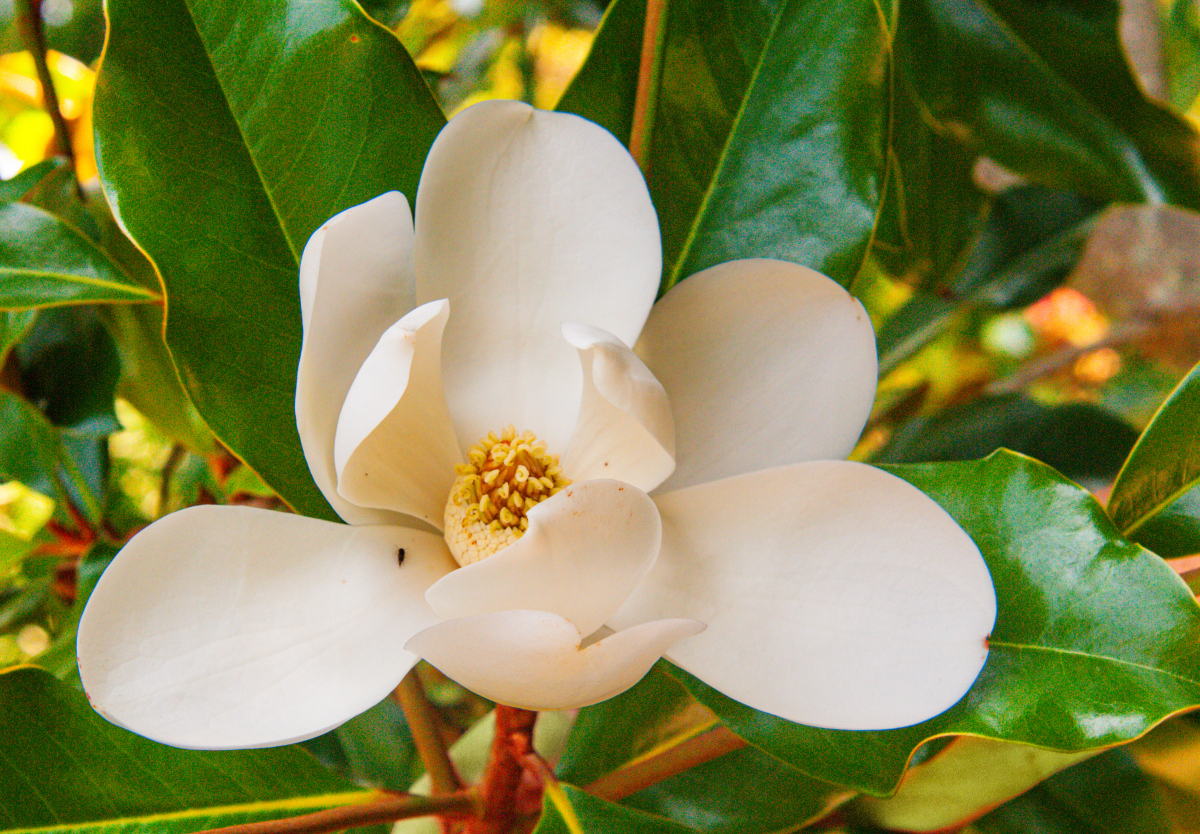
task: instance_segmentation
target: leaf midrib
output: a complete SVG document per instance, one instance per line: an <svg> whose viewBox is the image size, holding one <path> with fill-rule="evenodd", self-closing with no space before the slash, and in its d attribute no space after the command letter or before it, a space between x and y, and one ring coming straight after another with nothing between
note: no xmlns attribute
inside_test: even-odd
<svg viewBox="0 0 1200 834"><path fill-rule="evenodd" d="M0 266L0 276L18 276L25 275L56 279L64 283L79 284L120 291L150 300L158 298L157 294L137 284L129 284L119 281L47 269L43 269Z"/></svg>
<svg viewBox="0 0 1200 834"><path fill-rule="evenodd" d="M1078 650L1058 647L993 640L989 640L989 649L1005 648L1017 651L1042 652L1050 654L1078 657L1091 661L1111 664L1136 669L1156 675L1165 676L1196 687L1200 690L1200 681L1168 670L1124 659L1105 655L1093 654Z"/></svg>

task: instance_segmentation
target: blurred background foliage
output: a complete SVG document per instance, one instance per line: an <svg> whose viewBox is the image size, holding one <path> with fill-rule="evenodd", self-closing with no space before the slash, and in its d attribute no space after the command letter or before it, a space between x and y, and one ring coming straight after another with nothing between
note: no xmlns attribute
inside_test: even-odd
<svg viewBox="0 0 1200 834"><path fill-rule="evenodd" d="M927 161L948 191L938 206L903 206L893 227L885 216L852 289L869 310L879 334L881 381L874 414L853 456L872 462L967 460L1006 447L1042 459L1104 500L1141 430L1200 354L1200 216L1184 208L1114 202L1023 180L994 161L939 144L934 136ZM0 1L0 203L32 207L57 219L121 268L105 299L9 300L0 315L0 667L34 663L70 683L74 674L73 628L89 589L122 542L142 526L172 510L205 501L285 508L259 477L218 442L186 398L162 339L161 285L151 263L118 229L99 190L92 146L92 99L105 26L101 0L47 0L42 4L50 67L75 166L62 161L32 56L24 50L13 0ZM1200 831L1200 722L1183 715L1130 746L1084 758L1045 759L1045 752L1021 747L1022 765L960 744L925 746L895 799L852 799L852 794L823 794L807 812L825 828L849 832L939 830L968 823L972 833ZM486 98L512 98L553 109L587 55L606 6L597 0L362 0L363 9L400 37L447 115ZM1124 45L1146 93L1200 128L1200 13L1192 0L1128 0L1123 23ZM397 707L389 702L307 745L323 762L361 781L401 790L421 772ZM423 666L420 671L452 741L477 722L490 706ZM666 783L629 801L632 808L674 808L674 818L705 832L725 830L683 806ZM1017 774L1000 787L963 780L984 761ZM7 269L23 255L6 238L0 248ZM921 214L952 211L934 230L922 228ZM1178 553L1178 570L1190 579L1197 559ZM50 222L26 211L12 222ZM970 812L945 801L921 801L951 794Z"/></svg>

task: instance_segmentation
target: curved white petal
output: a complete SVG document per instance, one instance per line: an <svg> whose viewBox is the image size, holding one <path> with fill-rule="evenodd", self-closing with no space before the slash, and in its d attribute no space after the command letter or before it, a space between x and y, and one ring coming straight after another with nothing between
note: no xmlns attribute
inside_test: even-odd
<svg viewBox="0 0 1200 834"><path fill-rule="evenodd" d="M420 518L441 529L445 500L455 476L454 466L462 460L441 386L440 343L450 306L444 300L425 304L411 311L385 332L358 372L345 400L337 426L334 455L340 495L360 506L388 509Z"/></svg>
<svg viewBox="0 0 1200 834"><path fill-rule="evenodd" d="M448 574L426 591L426 598L433 610L446 619L517 609L552 612L571 621L583 636L590 635L612 616L653 565L661 543L661 524L655 503L640 489L615 480L595 480L571 485L528 511L529 528L515 543L486 558Z"/></svg>
<svg viewBox="0 0 1200 834"><path fill-rule="evenodd" d="M563 468L573 479L615 478L648 491L662 483L674 469L674 424L669 401L663 387L639 358L622 341L598 328L576 323L565 323L562 335L579 351L583 373L583 390L578 420L567 452L562 459Z"/></svg>
<svg viewBox="0 0 1200 834"><path fill-rule="evenodd" d="M671 644L704 630L704 624L688 619L665 619L640 625L615 633L582 649L580 632L566 619L549 612L516 610L493 613L445 621L413 636L405 646L454 680L485 698L514 707L537 710L578 708L610 698L636 684Z"/></svg>
<svg viewBox="0 0 1200 834"><path fill-rule="evenodd" d="M537 433L555 454L565 449L576 417L580 379L579 361L559 333L563 321L582 321L604 329L632 345L655 297L662 267L657 218L640 172L621 144L603 128L573 115L537 111L517 101L490 101L474 105L449 121L427 156L416 201L417 301L449 298L453 310L443 348L446 390L463 448L507 424Z"/></svg>
<svg viewBox="0 0 1200 834"><path fill-rule="evenodd" d="M987 657L987 639L996 615L995 593L988 570L972 540L935 502L906 482L874 467L843 461L818 461L738 476L657 497L664 524L663 548L656 566L610 623L619 628L667 615L693 617L709 624L706 632L671 651L668 658L735 700L794 721L820 727L861 730L900 727L920 722L950 708L970 687Z"/></svg>
<svg viewBox="0 0 1200 834"><path fill-rule="evenodd" d="M325 732L382 700L417 659L401 647L408 637L438 620L422 598L426 588L454 566L439 536L397 527L351 527L293 515L243 507L199 506L168 515L140 532L124 547L99 580L80 620L77 644L81 679L93 707L111 722L172 746L205 749L246 748L286 744ZM406 552L399 567L398 549Z"/></svg>
<svg viewBox="0 0 1200 834"><path fill-rule="evenodd" d="M728 262L693 275L671 289L655 306L635 350L667 390L675 417L677 468L662 488L663 492L769 467L808 460L844 458L852 449L871 410L878 373L873 328L862 306L833 281L808 268L777 260L754 259Z"/></svg>
<svg viewBox="0 0 1200 834"><path fill-rule="evenodd" d="M370 201L344 211L327 221L309 239L300 260L300 292L304 342L297 371L296 404L297 426L307 462L317 484L336 512L346 521L357 524L380 523L398 520L394 514L362 509L343 499L337 492L334 459L335 428L344 399L357 370L384 331L414 305L412 217L404 195L390 191Z"/></svg>

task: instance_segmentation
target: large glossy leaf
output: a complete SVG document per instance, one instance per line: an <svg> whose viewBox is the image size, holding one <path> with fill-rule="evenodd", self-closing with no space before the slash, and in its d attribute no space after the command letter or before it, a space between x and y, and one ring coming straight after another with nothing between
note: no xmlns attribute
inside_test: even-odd
<svg viewBox="0 0 1200 834"><path fill-rule="evenodd" d="M955 136L1016 171L1044 183L1086 191L1101 198L1176 202L1193 208L1200 204L1200 184L1196 134L1178 117L1143 97L1123 54L1116 31L1120 8L1116 0L1082 3L1065 0L903 0L895 47L903 86L921 101L927 119L945 134Z"/></svg>
<svg viewBox="0 0 1200 834"><path fill-rule="evenodd" d="M0 830L29 832L49 829L94 832L145 827L166 834L177 834L262 819L278 818L371 799L378 795L329 773L303 752L293 748L214 752L184 751L156 744L105 722L88 707L85 696L41 670L25 666L0 677Z"/></svg>
<svg viewBox="0 0 1200 834"><path fill-rule="evenodd" d="M1114 750L1062 772L979 820L972 828L981 834L1166 834L1175 830L1170 823L1160 790L1148 776L1140 771L1127 750Z"/></svg>
<svg viewBox="0 0 1200 834"><path fill-rule="evenodd" d="M0 205L0 309L16 309L102 302L143 302L158 299L155 295L132 281L119 266L108 258L80 233L53 215L36 207L18 202Z"/></svg>
<svg viewBox="0 0 1200 834"><path fill-rule="evenodd" d="M816 778L882 795L893 789L912 751L924 740L940 735L969 734L1068 751L1095 749L1132 739L1173 713L1200 703L1200 608L1181 579L1156 556L1122 539L1094 498L1045 465L1002 450L982 461L888 467L935 499L964 527L981 549L997 588L998 614L986 665L969 693L952 709L917 726L884 732L846 732L805 727L753 710L716 692L680 670L671 671L737 734Z"/></svg>
<svg viewBox="0 0 1200 834"><path fill-rule="evenodd" d="M864 0L773 0L763 3L740 0L682 0L670 3L658 99L654 109L647 178L662 226L665 264L663 289L707 266L742 257L779 257L815 267L847 285L857 272L874 223L880 185L885 114L885 64L889 34L878 4ZM560 106L598 121L627 140L637 68L628 45L636 42L644 1L619 0L609 11L593 52Z"/></svg>
<svg viewBox="0 0 1200 834"><path fill-rule="evenodd" d="M168 300L166 339L192 401L216 434L300 512L333 518L306 469L294 423L293 398L300 339L297 265L306 239L328 216L393 188L414 195L424 155L444 120L415 68L397 40L350 0L245 5L231 0L115 0L108 5L110 32L96 91L97 151L103 185L120 221L159 267Z"/></svg>
<svg viewBox="0 0 1200 834"><path fill-rule="evenodd" d="M1112 519L1126 535L1166 557L1174 557L1200 552L1200 390L1200 364L1184 378L1159 409L1131 452L1114 484L1108 507Z"/></svg>

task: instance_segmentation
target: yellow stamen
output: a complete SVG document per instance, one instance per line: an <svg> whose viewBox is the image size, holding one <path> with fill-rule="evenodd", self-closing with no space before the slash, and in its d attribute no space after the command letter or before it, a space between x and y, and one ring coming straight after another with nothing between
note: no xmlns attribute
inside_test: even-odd
<svg viewBox="0 0 1200 834"><path fill-rule="evenodd" d="M527 511L571 483L563 477L557 456L548 454L543 445L530 430L519 433L510 425L499 434L491 432L467 451L467 463L456 466L456 477L445 507L445 537L452 555L463 566L479 561L513 543L528 529Z"/></svg>

